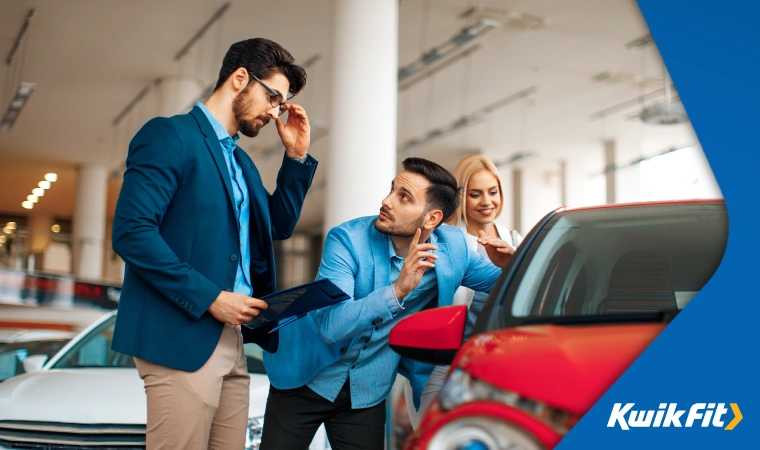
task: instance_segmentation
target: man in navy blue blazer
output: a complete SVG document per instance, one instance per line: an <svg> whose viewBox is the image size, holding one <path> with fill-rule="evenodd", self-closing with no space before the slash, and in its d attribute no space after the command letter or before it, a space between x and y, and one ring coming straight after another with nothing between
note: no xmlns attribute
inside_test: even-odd
<svg viewBox="0 0 760 450"><path fill-rule="evenodd" d="M244 448L250 383L242 343L255 341L268 351L276 351L278 333L254 333L241 326L268 306L259 298L276 290L272 240L291 237L318 162L307 154L310 141L310 125L303 107L286 102L305 86L306 73L280 44L264 39L251 39L233 44L224 57L216 88L205 104L198 102L189 114L153 119L144 125L130 143L122 188L116 209L113 230L113 248L127 263L112 345L113 350L132 355L147 392L147 447L187 449ZM274 121L285 150L274 193L269 195L252 160L236 143L240 133L253 138L269 121ZM279 116L288 111L286 124Z"/></svg>

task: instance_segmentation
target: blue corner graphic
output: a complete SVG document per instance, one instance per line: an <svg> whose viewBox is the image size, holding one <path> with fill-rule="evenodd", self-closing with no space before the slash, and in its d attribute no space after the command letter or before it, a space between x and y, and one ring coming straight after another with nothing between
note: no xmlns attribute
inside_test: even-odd
<svg viewBox="0 0 760 450"><path fill-rule="evenodd" d="M688 114L726 201L729 217L729 239L723 262L709 283L567 435L557 449L590 449L759 448L754 435L760 423L760 373L756 367L760 356L760 294L755 283L760 277L760 232L756 201L760 192L757 186L760 116L760 2L735 0L723 2L696 0L638 0L641 10ZM624 430L613 416L613 428L608 426L617 404L624 409L629 402L634 404L629 410L658 410L663 403L685 411L679 418L681 427L641 427ZM691 428L684 425L693 406L696 414L705 414L711 403L714 412L720 403L726 411L718 420L693 420Z"/></svg>

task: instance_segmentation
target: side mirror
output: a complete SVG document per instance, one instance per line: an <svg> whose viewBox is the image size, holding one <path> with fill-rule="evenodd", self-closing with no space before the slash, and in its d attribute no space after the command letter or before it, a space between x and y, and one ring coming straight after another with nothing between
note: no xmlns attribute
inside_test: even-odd
<svg viewBox="0 0 760 450"><path fill-rule="evenodd" d="M453 361L454 357L462 345L467 314L467 308L463 305L435 308L419 312L404 319L394 326L389 337L389 346L400 355L418 361L440 365L448 365Z"/></svg>
<svg viewBox="0 0 760 450"><path fill-rule="evenodd" d="M24 371L27 373L31 373L40 371L48 360L48 355L38 354L40 355L31 355L24 359L23 363Z"/></svg>

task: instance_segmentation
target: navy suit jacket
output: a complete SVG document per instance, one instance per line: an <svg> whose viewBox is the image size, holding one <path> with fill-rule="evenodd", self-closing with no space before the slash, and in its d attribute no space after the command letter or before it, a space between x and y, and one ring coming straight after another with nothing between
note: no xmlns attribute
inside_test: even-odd
<svg viewBox="0 0 760 450"><path fill-rule="evenodd" d="M117 203L113 227L113 249L125 260L126 268L112 344L114 350L172 368L185 371L195 371L204 365L217 345L224 325L206 311L222 290L233 290L240 252L239 234L233 206L234 200L231 182L222 147L209 121L201 110L196 107L189 113L166 118L154 118L144 125L130 143L122 189ZM318 162L309 156L306 165L285 156L277 178L277 188L271 196L265 189L258 171L248 155L239 147L235 153L249 188L250 214L251 280L256 298L276 290L273 239L282 240L291 237ZM279 334L261 330L255 333L242 326L244 341L257 343L269 351L276 351Z"/></svg>

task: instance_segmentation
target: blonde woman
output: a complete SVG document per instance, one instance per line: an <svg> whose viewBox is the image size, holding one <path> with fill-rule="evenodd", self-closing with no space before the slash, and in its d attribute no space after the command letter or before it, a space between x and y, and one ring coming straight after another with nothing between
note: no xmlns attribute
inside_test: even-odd
<svg viewBox="0 0 760 450"><path fill-rule="evenodd" d="M476 241L479 236L497 237L510 245L513 252L522 240L522 236L514 230L507 228L495 223L495 219L501 214L504 196L502 186L497 169L491 160L481 155L471 155L462 159L456 166L455 175L462 196L458 210L449 221L449 225L456 226L464 230L469 248L486 255L485 248ZM438 366L431 375L423 392L419 410L414 410L409 382L406 381L404 392L411 422L415 430L424 412L441 389L450 366ZM453 304L466 304L469 310L464 336L468 337L489 293L477 292L461 286L455 293Z"/></svg>
<svg viewBox="0 0 760 450"><path fill-rule="evenodd" d="M522 236L516 231L495 223L495 219L500 215L504 201L504 196L501 181L496 167L490 159L481 155L471 155L462 159L456 166L455 175L458 185L462 189L459 209L447 223L464 230L469 247L485 255L485 248L477 243L478 234L482 232L487 236L496 237L507 242L515 250L522 240ZM468 321L468 329L474 325L474 321L489 293L477 293L467 288L460 288L455 295L454 304L466 304L470 310ZM478 301L472 306L474 297Z"/></svg>

